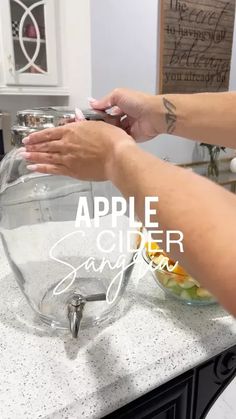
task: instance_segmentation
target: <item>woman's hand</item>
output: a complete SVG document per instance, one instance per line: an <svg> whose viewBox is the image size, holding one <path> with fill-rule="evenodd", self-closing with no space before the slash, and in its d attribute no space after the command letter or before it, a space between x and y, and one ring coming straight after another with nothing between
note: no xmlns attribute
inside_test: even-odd
<svg viewBox="0 0 236 419"><path fill-rule="evenodd" d="M109 179L109 172L112 161L113 154L118 147L123 147L135 146L135 141L121 129L104 122L96 121L82 121L84 122L71 123L61 127L48 129L32 134L23 140L26 149L20 154L29 162L29 170L43 173L54 174L69 176L83 180L105 181Z"/></svg>
<svg viewBox="0 0 236 419"><path fill-rule="evenodd" d="M126 89L116 89L101 100L91 100L90 104L94 109L101 110L106 110L111 108L112 115L120 116L120 127L122 128L137 141L143 141L151 139L155 137L159 134L165 132L166 128L165 125L164 110L162 100L160 96L154 96Z"/></svg>

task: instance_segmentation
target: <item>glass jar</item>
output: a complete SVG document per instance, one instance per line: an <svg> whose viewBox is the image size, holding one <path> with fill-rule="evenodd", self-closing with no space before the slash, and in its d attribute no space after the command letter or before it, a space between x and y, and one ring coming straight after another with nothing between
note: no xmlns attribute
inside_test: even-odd
<svg viewBox="0 0 236 419"><path fill-rule="evenodd" d="M46 108L21 112L17 114L18 125L12 127L12 136L15 147L1 162L0 171L0 234L7 257L21 290L32 308L39 318L54 328L70 329L73 336L77 337L80 326L88 327L110 317L115 306L123 294L132 270L132 262L135 252L128 250L126 244L129 221L127 216L121 216L115 229L111 227L111 213L99 218L99 226L95 227L93 222L94 208L93 183L76 180L69 177L47 175L29 172L26 167L27 163L22 159L18 150L22 145L22 140L32 132L51 126L58 126L74 118L73 112L59 108ZM88 204L88 212L91 225L76 226L75 222L79 203L82 197ZM104 113L90 110L84 112L86 119L104 120ZM135 249L137 242L134 234L131 248ZM103 231L110 231L106 236L102 242ZM98 237L102 238L98 246ZM119 245L122 239L123 245Z"/></svg>

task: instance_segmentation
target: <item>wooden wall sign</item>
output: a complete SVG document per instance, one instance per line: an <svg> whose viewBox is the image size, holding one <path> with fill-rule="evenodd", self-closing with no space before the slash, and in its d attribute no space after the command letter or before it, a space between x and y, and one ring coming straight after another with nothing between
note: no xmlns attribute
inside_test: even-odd
<svg viewBox="0 0 236 419"><path fill-rule="evenodd" d="M160 93L177 93L210 92L224 91L228 90L232 50L235 12L235 0L161 0L161 27L160 50L161 55L160 60L161 64L160 79Z"/></svg>

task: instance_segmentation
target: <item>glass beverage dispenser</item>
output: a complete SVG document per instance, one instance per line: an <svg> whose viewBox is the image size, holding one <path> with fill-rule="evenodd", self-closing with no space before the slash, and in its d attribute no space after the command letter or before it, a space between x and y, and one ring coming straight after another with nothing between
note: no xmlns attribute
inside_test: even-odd
<svg viewBox="0 0 236 419"><path fill-rule="evenodd" d="M111 230L111 214L101 217L98 228L85 226L77 228L75 224L79 199L87 197L89 214L93 222L94 200L93 183L73 179L69 177L47 175L29 172L26 167L26 162L22 159L18 150L22 145L22 139L32 132L46 128L63 125L75 117L74 112L59 108L41 108L19 112L17 116L17 124L12 129L12 137L15 148L2 159L0 170L0 233L5 252L18 284L28 302L39 318L53 328L70 329L73 337L77 337L80 327L89 327L111 316L114 307L122 296L132 270L132 262L135 252L126 250L126 233L129 228L128 217L122 216L113 234L107 235L105 240L106 252L97 245L97 238L101 232ZM104 113L90 110L84 111L85 119L104 120ZM132 250L137 246L137 239L133 234ZM123 247L118 242L122 236ZM110 253L109 246L113 249Z"/></svg>

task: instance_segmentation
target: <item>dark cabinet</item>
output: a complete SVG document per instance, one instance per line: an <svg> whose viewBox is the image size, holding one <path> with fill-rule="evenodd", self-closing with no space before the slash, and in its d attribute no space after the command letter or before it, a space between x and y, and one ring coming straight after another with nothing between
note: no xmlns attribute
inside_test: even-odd
<svg viewBox="0 0 236 419"><path fill-rule="evenodd" d="M106 416L106 419L111 418L118 418L123 419L124 418L140 419L188 419L190 414L192 389L192 374L190 373L184 375L177 383L172 382L170 385L168 383L160 387L159 391L155 390L133 402L124 408L110 415Z"/></svg>
<svg viewBox="0 0 236 419"><path fill-rule="evenodd" d="M236 345L228 350L210 359L206 362L179 376L149 393L132 402L107 416L103 419L204 419L212 406L220 394L227 386L236 374Z"/></svg>

